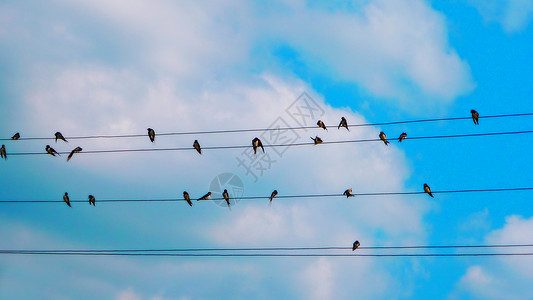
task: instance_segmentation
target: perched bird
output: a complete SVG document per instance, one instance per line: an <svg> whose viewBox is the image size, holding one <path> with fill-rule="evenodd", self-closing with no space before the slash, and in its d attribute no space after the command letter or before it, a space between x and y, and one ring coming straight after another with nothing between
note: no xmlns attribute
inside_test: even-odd
<svg viewBox="0 0 533 300"><path fill-rule="evenodd" d="M63 197L64 202L66 202L66 204L70 207L71 207L69 197L67 192L66 191Z"/></svg>
<svg viewBox="0 0 533 300"><path fill-rule="evenodd" d="M151 142L153 143L155 139L155 132L152 128L148 128L147 130L148 132L148 136Z"/></svg>
<svg viewBox="0 0 533 300"><path fill-rule="evenodd" d="M317 136L315 138L311 137L311 138L314 142L315 145L320 144L323 142L321 138Z"/></svg>
<svg viewBox="0 0 533 300"><path fill-rule="evenodd" d="M201 148L199 143L196 139L193 144L193 146L197 151L200 155L201 153Z"/></svg>
<svg viewBox="0 0 533 300"><path fill-rule="evenodd" d="M78 153L82 151L83 150L82 148L78 146L79 147L77 147L71 151L67 158L67 161L69 161L75 153Z"/></svg>
<svg viewBox="0 0 533 300"><path fill-rule="evenodd" d="M18 132L14 134L11 138L13 140L18 140L20 137L20 133Z"/></svg>
<svg viewBox="0 0 533 300"><path fill-rule="evenodd" d="M479 113L475 110L472 109L471 111L472 117L474 124L479 125Z"/></svg>
<svg viewBox="0 0 533 300"><path fill-rule="evenodd" d="M95 197L93 195L89 195L88 197L89 201L89 204L95 206Z"/></svg>
<svg viewBox="0 0 533 300"><path fill-rule="evenodd" d="M353 243L352 250L353 251L354 251L360 246L360 242L357 240Z"/></svg>
<svg viewBox="0 0 533 300"><path fill-rule="evenodd" d="M347 120L343 117L341 117L341 120L338 126L338 129L340 129L340 127L344 127L349 131L348 125L347 124Z"/></svg>
<svg viewBox="0 0 533 300"><path fill-rule="evenodd" d="M349 197L353 197L356 195L352 194L352 189L350 189L352 188L348 189L345 191L344 190L343 196L344 194L347 198Z"/></svg>
<svg viewBox="0 0 533 300"><path fill-rule="evenodd" d="M317 124L318 126L319 127L327 131L327 129L324 123L322 122L324 121L318 120Z"/></svg>
<svg viewBox="0 0 533 300"><path fill-rule="evenodd" d="M389 143L386 138L386 136L384 132L382 130L379 135L379 138L386 144L384 145L388 145Z"/></svg>
<svg viewBox="0 0 533 300"><path fill-rule="evenodd" d="M201 197L202 198L197 199L197 201L204 200L208 200L210 198L211 194L211 192L208 192L208 193Z"/></svg>
<svg viewBox="0 0 533 300"><path fill-rule="evenodd" d="M256 137L252 140L253 151L254 149L254 154L256 154L257 148L260 147L262 148L263 152L265 152L264 148L260 139Z"/></svg>
<svg viewBox="0 0 533 300"><path fill-rule="evenodd" d="M407 133L403 132L400 136L399 135L398 142L403 142L401 141L407 138Z"/></svg>
<svg viewBox="0 0 533 300"><path fill-rule="evenodd" d="M56 132L55 135L55 141L56 143L58 139L62 140L66 142L68 141L64 138L64 137L60 132Z"/></svg>
<svg viewBox="0 0 533 300"><path fill-rule="evenodd" d="M0 148L0 157L6 159L7 161L7 155L5 145L2 145Z"/></svg>
<svg viewBox="0 0 533 300"><path fill-rule="evenodd" d="M58 152L48 145L46 145L45 149L47 153L53 155L51 156L55 156L56 153L59 157L61 155Z"/></svg>
<svg viewBox="0 0 533 300"><path fill-rule="evenodd" d="M230 206L230 202L229 195L227 189L225 189L222 194L224 199L226 202L228 206L229 208Z"/></svg>
<svg viewBox="0 0 533 300"><path fill-rule="evenodd" d="M433 197L433 195L432 195L430 187L425 183L424 182L424 187L423 185L425 193L429 194L429 196Z"/></svg>
<svg viewBox="0 0 533 300"><path fill-rule="evenodd" d="M271 193L270 199L269 197L270 201L270 206L272 203L273 198L275 198L277 196L278 192L279 191L275 190Z"/></svg>
<svg viewBox="0 0 533 300"><path fill-rule="evenodd" d="M188 192L184 191L183 194L184 199L186 200L188 204L192 207L192 203L189 195Z"/></svg>

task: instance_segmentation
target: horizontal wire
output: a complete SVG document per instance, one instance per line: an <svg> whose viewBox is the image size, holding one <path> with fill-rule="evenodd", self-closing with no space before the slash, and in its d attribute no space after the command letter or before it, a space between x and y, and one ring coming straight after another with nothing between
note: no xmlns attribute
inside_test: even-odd
<svg viewBox="0 0 533 300"><path fill-rule="evenodd" d="M248 129L216 130L201 131L179 132L160 133L156 136L187 135L218 134L230 133L249 132L256 132L282 130L296 130L320 128L316 126L301 126L297 127L286 127L270 128ZM356 127L379 126L393 125L415 123L462 120L473 119L470 115L469 117L455 117L445 118L423 119L400 121L387 122L352 124L348 125L348 127ZM124 138L147 137L147 134L125 134L123 135L101 135L79 136L70 136L64 137L68 140L83 139L95 139ZM500 118L513 117L532 116L533 113L518 113L516 114L507 114L483 116L478 117L481 119ZM55 140L55 137L30 137L24 138L22 137L17 140ZM10 138L1 138L0 141L10 141Z"/></svg>
<svg viewBox="0 0 533 300"><path fill-rule="evenodd" d="M533 190L533 187L520 187L516 188L505 188L483 189L472 189L452 190L432 191L432 194L463 193L480 192L498 192L521 191L526 191ZM169 202L188 201L182 198L167 199L108 199L96 200L97 203L116 202ZM347 197L343 194L306 194L302 195L279 195L274 198L275 200L280 199L305 198L316 198L339 197ZM401 195L415 195L426 194L422 191L418 191L416 192L387 192L365 193L352 193L355 197L366 196L378 196ZM64 203L64 200L2 200L0 203ZM269 199L271 196L244 196L246 197L234 198L230 198L230 200L250 200ZM202 201L225 200L225 198L215 197L204 200L199 200ZM70 200L69 203L77 203L88 202L88 200ZM190 200L197 202L195 198Z"/></svg>
<svg viewBox="0 0 533 300"><path fill-rule="evenodd" d="M499 132L485 133L462 134L450 135L425 136L415 137L408 137L407 140L439 139L450 138L476 137L483 136L509 135L524 134L529 134L533 133L533 130L528 130L524 131ZM141 152L170 151L197 150L193 147L180 147L176 148L162 148L128 149L106 150L95 150L83 151L76 154L106 153ZM382 142L382 140L378 138L379 139L364 139L354 140L332 141L325 141L321 144L341 144L350 143L373 142ZM249 148L253 146L249 145L225 146L212 146L202 147L202 150L238 149ZM315 145L314 142L304 142L302 143L262 145L266 148L271 147L311 146L321 146L319 145ZM20 152L18 153L6 153L10 156L43 155L50 155L45 152ZM68 154L71 152L59 152L59 154ZM388 139L392 141L396 139Z"/></svg>

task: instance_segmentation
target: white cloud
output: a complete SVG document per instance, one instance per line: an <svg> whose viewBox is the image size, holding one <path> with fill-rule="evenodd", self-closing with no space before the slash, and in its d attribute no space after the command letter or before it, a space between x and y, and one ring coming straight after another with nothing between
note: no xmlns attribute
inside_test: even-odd
<svg viewBox="0 0 533 300"><path fill-rule="evenodd" d="M529 0L495 0L491 1L477 0L469 0L470 3L475 6L483 17L488 21L495 21L501 23L505 31L509 33L520 31L526 28L530 22L531 18L533 15L533 2Z"/></svg>

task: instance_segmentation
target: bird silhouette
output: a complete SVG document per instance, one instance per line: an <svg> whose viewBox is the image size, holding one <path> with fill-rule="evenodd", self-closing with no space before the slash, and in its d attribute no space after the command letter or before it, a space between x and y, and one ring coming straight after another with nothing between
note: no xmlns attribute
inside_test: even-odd
<svg viewBox="0 0 533 300"><path fill-rule="evenodd" d="M18 140L20 137L20 133L18 132L14 134L11 138L13 140Z"/></svg>
<svg viewBox="0 0 533 300"><path fill-rule="evenodd" d="M344 195L348 198L349 197L353 197L356 195L352 194L352 190L351 188L346 190L345 190L343 194Z"/></svg>
<svg viewBox="0 0 533 300"><path fill-rule="evenodd" d="M479 113L475 110L472 109L471 111L472 117L474 124L479 125Z"/></svg>
<svg viewBox="0 0 533 300"><path fill-rule="evenodd" d="M321 144L323 141L320 137L316 136L315 138L311 137L311 138L314 142L314 145Z"/></svg>
<svg viewBox="0 0 533 300"><path fill-rule="evenodd" d="M341 120L338 126L338 129L340 129L340 127L345 127L349 132L349 129L347 123L347 119L346 121L345 117L341 117Z"/></svg>
<svg viewBox="0 0 533 300"><path fill-rule="evenodd" d="M155 132L152 128L148 128L147 130L148 134L148 136L151 142L153 143L155 140Z"/></svg>
<svg viewBox="0 0 533 300"><path fill-rule="evenodd" d="M318 121L317 123L318 127L319 127L327 131L327 129L323 121L319 120Z"/></svg>
<svg viewBox="0 0 533 300"><path fill-rule="evenodd" d="M189 195L188 192L184 191L183 194L184 199L186 200L188 204L192 207L192 203Z"/></svg>
<svg viewBox="0 0 533 300"><path fill-rule="evenodd" d="M197 201L204 200L208 200L210 198L211 194L211 192L208 192L208 193L201 197L202 198L197 199Z"/></svg>
<svg viewBox="0 0 533 300"><path fill-rule="evenodd" d="M194 149L196 149L199 154L203 154L201 152L201 148L199 143L198 140L195 140L193 144Z"/></svg>
<svg viewBox="0 0 533 300"><path fill-rule="evenodd" d="M272 200L278 195L278 191L276 190L274 190L271 194L270 199L269 197L270 202L270 206L272 204Z"/></svg>
<svg viewBox="0 0 533 300"><path fill-rule="evenodd" d="M229 194L227 190L228 189L225 189L222 194L224 199L226 202L228 206L229 207L230 207L230 203Z"/></svg>
<svg viewBox="0 0 533 300"><path fill-rule="evenodd" d="M55 135L55 141L56 143L58 139L62 140L66 142L68 142L60 132L56 132Z"/></svg>
<svg viewBox="0 0 533 300"><path fill-rule="evenodd" d="M430 187L425 183L424 182L424 187L423 185L425 193L429 194L429 196L433 197Z"/></svg>
<svg viewBox="0 0 533 300"><path fill-rule="evenodd" d="M5 145L2 145L0 148L0 157L5 159L6 161L7 159L7 155Z"/></svg>
<svg viewBox="0 0 533 300"><path fill-rule="evenodd" d="M82 148L78 146L79 147L77 147L71 151L67 158L67 161L69 161L75 153L78 153L82 151L83 150Z"/></svg>
<svg viewBox="0 0 533 300"><path fill-rule="evenodd" d="M254 149L254 154L256 154L258 146L259 148L260 146L263 151L263 153L265 152L264 148L260 139L256 137L252 140L253 151Z"/></svg>
<svg viewBox="0 0 533 300"><path fill-rule="evenodd" d="M71 206L68 194L66 191L64 195L63 194L63 199L70 208Z"/></svg>
<svg viewBox="0 0 533 300"><path fill-rule="evenodd" d="M57 154L59 156L61 155L54 149L48 145L46 145L45 149L47 153L53 155L51 156L55 156Z"/></svg>
<svg viewBox="0 0 533 300"><path fill-rule="evenodd" d="M384 145L388 145L389 143L386 138L386 136L384 132L382 130L379 135L379 138L386 144Z"/></svg>
<svg viewBox="0 0 533 300"><path fill-rule="evenodd" d="M352 250L353 251L354 251L360 246L360 242L357 240L353 243Z"/></svg>
<svg viewBox="0 0 533 300"><path fill-rule="evenodd" d="M399 136L398 141L399 142L403 142L401 141L407 138L407 134L408 133L404 132Z"/></svg>
<svg viewBox="0 0 533 300"><path fill-rule="evenodd" d="M89 201L89 204L95 206L95 197L93 195L89 195L88 197Z"/></svg>

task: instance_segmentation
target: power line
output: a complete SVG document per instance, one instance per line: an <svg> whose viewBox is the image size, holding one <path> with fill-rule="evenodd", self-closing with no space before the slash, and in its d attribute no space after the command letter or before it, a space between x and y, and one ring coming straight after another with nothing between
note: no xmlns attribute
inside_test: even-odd
<svg viewBox="0 0 533 300"><path fill-rule="evenodd" d="M157 136L191 135L216 134L251 132L258 132L282 130L291 130L316 129L320 127L314 126L301 126L297 127L287 127L269 128L247 129L214 130L199 131L181 132L158 133ZM443 121L468 120L472 118L470 117L457 117L443 118L421 119L401 121L385 122L372 123L354 124L348 125L348 127L357 127L380 126L396 125L400 124L419 123ZM101 139L126 138L147 137L147 134L126 134L122 135L98 135L76 136L64 137L68 140L85 139ZM517 117L532 116L533 113L519 113L515 114L506 114L483 116L478 117L482 119ZM17 140L55 140L55 137L22 137ZM10 141L10 138L1 138L0 141Z"/></svg>
<svg viewBox="0 0 533 300"><path fill-rule="evenodd" d="M452 190L432 191L432 194L466 193L481 192L501 192L524 191L528 191L533 190L533 187L520 187L516 188L505 188L483 189L470 189ZM166 199L106 199L96 200L97 203L122 202L172 202L187 201L182 198L168 198ZM274 198L274 200L282 199L305 198L319 198L342 197L347 197L343 194L303 194L299 195L279 195ZM374 196L408 195L420 195L426 193L422 191L418 191L414 192L387 192L365 193L352 193L355 197ZM0 204L15 203L64 203L64 200L2 200ZM271 196L245 196L247 197L232 198L229 200L252 200L269 199ZM89 200L70 200L70 203L85 203ZM224 198L216 197L205 200L200 201L224 200Z"/></svg>
<svg viewBox="0 0 533 300"><path fill-rule="evenodd" d="M529 134L533 133L533 130L528 130L524 131L499 132L483 133L464 134L448 135L425 136L413 137L408 137L407 140L441 139L452 138L478 137L483 136L513 135L522 134ZM174 151L179 151L192 150L196 151L194 147L178 147L176 148L156 148L134 149L97 150L82 151L77 154L113 153L136 152ZM342 144L351 143L374 142L382 142L382 139L359 139L357 140L329 141L325 141L321 144ZM202 147L202 150L212 150L235 149L251 148L251 144L249 145L223 146L212 146ZM262 145L266 148L273 147L313 146L321 146L319 145L315 145L314 142L304 142L300 143L280 144ZM50 155L45 152L20 152L18 153L8 153L9 156L43 155ZM68 154L71 152L58 152L61 154Z"/></svg>

